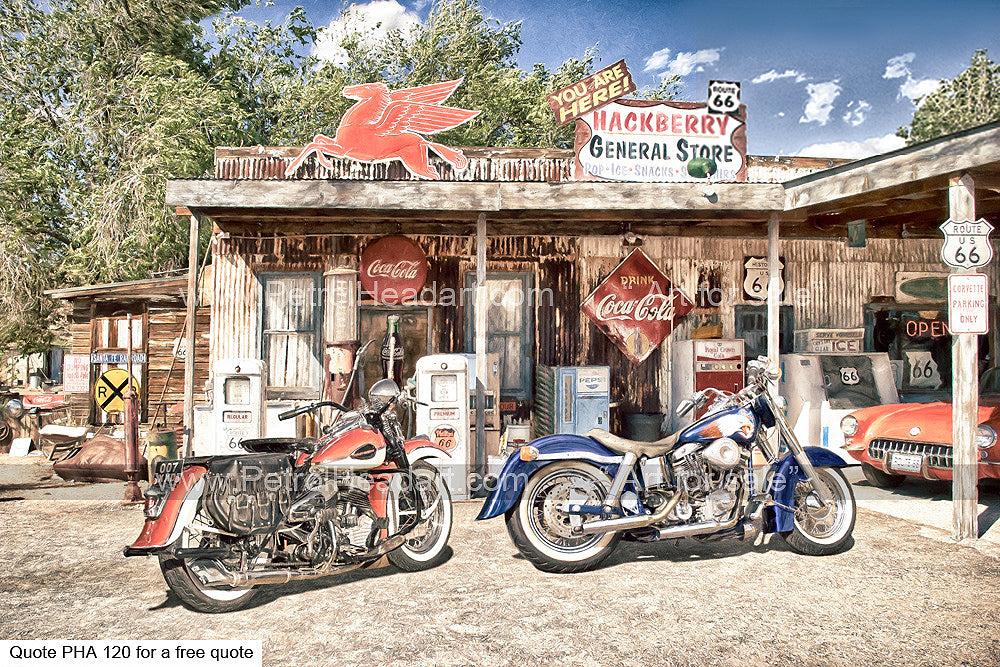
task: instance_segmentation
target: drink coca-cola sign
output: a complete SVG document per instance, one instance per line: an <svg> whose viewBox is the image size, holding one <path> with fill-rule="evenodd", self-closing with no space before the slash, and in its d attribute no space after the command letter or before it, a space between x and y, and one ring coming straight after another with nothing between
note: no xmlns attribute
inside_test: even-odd
<svg viewBox="0 0 1000 667"><path fill-rule="evenodd" d="M412 240L404 236L394 235L380 238L366 247L361 255L360 278L362 288L374 297L380 304L396 304L416 299L427 279L427 260L423 250Z"/></svg>
<svg viewBox="0 0 1000 667"><path fill-rule="evenodd" d="M694 304L678 289L673 287L669 280L641 250L636 249L587 297L582 306L583 311L635 364L644 361L671 332L676 323L692 310Z"/></svg>

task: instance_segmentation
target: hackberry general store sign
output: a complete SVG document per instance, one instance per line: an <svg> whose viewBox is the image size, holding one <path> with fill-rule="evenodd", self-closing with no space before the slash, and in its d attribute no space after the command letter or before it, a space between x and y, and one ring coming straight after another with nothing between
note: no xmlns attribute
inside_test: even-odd
<svg viewBox="0 0 1000 667"><path fill-rule="evenodd" d="M583 311L619 348L634 363L642 362L657 348L673 329L676 324L695 306L680 290L673 287L669 280L642 250L636 249L608 275L587 298L581 307Z"/></svg>
<svg viewBox="0 0 1000 667"><path fill-rule="evenodd" d="M696 158L710 158L719 168L712 181L746 181L746 107L741 105L735 114L709 113L707 103L624 100L614 101L577 119L575 147L576 158L575 175L576 180L598 180L644 182L701 182L687 172L688 162Z"/></svg>

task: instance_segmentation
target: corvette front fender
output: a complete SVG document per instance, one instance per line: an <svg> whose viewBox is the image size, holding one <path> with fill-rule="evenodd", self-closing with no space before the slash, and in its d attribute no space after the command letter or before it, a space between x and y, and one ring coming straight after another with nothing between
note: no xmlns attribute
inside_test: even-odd
<svg viewBox="0 0 1000 667"><path fill-rule="evenodd" d="M794 507L794 492L797 484L808 478L790 452L774 464L774 473L770 486L769 493L776 504L765 511L765 532L785 532L793 530L793 510L788 508ZM840 468L848 466L839 455L820 447L810 446L803 449L813 467L832 467Z"/></svg>
<svg viewBox="0 0 1000 667"><path fill-rule="evenodd" d="M528 479L541 467L558 460L578 460L594 463L612 477L616 474L623 457L613 452L591 438L577 435L561 434L541 438L529 443L539 451L538 459L531 461L522 461L516 451L507 460L497 478L496 485L487 498L476 520L483 520L502 515L517 503Z"/></svg>

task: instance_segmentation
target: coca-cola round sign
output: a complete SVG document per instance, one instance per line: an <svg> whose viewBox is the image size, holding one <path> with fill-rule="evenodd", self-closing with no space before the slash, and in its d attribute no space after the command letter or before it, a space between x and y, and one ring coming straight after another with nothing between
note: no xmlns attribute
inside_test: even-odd
<svg viewBox="0 0 1000 667"><path fill-rule="evenodd" d="M377 302L384 304L395 304L415 300L426 282L428 267L425 253L418 244L404 236L394 235L380 238L366 247L361 256L360 279L363 290L372 295Z"/></svg>

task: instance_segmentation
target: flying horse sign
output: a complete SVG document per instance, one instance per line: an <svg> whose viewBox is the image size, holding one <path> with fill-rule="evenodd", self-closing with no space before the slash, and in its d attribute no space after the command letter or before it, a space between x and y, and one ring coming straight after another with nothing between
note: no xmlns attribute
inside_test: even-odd
<svg viewBox="0 0 1000 667"><path fill-rule="evenodd" d="M428 140L422 136L454 128L476 117L480 112L441 105L464 80L463 79L392 91L384 83L368 83L343 87L343 96L358 100L344 115L333 139L319 133L288 166L285 176L293 176L306 158L315 153L320 164L332 169L329 157L341 157L369 163L400 161L413 176L435 180L441 176L429 162L429 151L433 151L461 172L469 163L461 151Z"/></svg>

